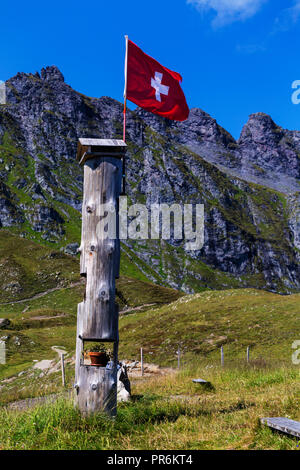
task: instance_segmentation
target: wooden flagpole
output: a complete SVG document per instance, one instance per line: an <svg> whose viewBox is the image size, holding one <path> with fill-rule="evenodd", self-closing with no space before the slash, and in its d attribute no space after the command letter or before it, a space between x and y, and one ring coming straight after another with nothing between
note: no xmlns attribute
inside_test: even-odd
<svg viewBox="0 0 300 470"><path fill-rule="evenodd" d="M125 36L126 49L125 56L125 66L124 71L125 77L124 96L124 101L123 120L123 140L125 143L126 139L126 112L127 92L127 73L128 53L128 37L126 34Z"/></svg>
<svg viewBox="0 0 300 470"><path fill-rule="evenodd" d="M123 138L124 144L126 141L126 113L127 93L127 74L128 54L128 37L129 36L125 35L125 43L126 47L125 58L125 62L124 73L125 77L124 94L124 100L123 119ZM122 173L122 194L125 195L125 155L123 156Z"/></svg>

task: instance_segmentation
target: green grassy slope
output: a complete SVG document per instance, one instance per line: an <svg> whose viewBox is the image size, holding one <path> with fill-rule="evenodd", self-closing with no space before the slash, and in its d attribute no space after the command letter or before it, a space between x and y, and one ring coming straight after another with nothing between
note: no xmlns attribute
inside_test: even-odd
<svg viewBox="0 0 300 470"><path fill-rule="evenodd" d="M247 345L251 346L251 358L265 361L274 364L284 362L291 364L292 342L300 337L300 326L298 318L299 302L300 295L282 296L252 289L241 290L216 291L181 297L174 302L159 307L155 306L145 311L133 310L120 317L120 358L138 359L141 345L144 349L145 360L162 365L176 366L176 352L179 344L182 352L182 363L188 363L195 360L218 361L220 346L224 346L225 362L244 362ZM0 305L0 317L6 316L13 322L7 329L1 330L0 337L6 336L8 364L0 366L0 378L10 376L32 364L32 360L53 359L57 355L50 347L56 345L64 346L70 354L74 354L76 330L76 305L82 300L83 286L79 285L72 288L65 288L29 302L7 305ZM169 301L179 294L175 291L160 289L148 283L124 278L120 280L120 289L129 304L144 306L157 300L157 304Z"/></svg>
<svg viewBox="0 0 300 470"><path fill-rule="evenodd" d="M222 291L211 291L183 297L171 304L142 313L134 313L122 319L120 326L120 354L126 357L138 357L139 348L143 346L146 359L161 364L167 365L176 363L176 352L179 344L185 361L196 356L214 358L218 357L220 346L224 345L225 359L231 360L237 358L244 359L247 346L251 346L251 355L256 358L261 357L267 360L279 361L284 359L291 362L292 342L300 337L299 306L300 298L299 294L284 296L254 289L237 289Z"/></svg>
<svg viewBox="0 0 300 470"><path fill-rule="evenodd" d="M0 281L1 285L0 296L0 303L14 301L27 298L39 293L55 287L68 285L71 282L79 281L79 272L77 259L28 240L12 235L10 231L0 230Z"/></svg>
<svg viewBox="0 0 300 470"><path fill-rule="evenodd" d="M85 283L79 276L79 257L73 257L39 244L35 242L12 235L9 231L0 230L0 279L2 287L0 291L0 318L10 318L11 324L5 329L0 329L0 339L6 342L7 365L0 365L0 378L7 377L25 369L33 364L32 360L49 359L56 358L56 353L50 348L58 344L66 347L68 351L73 351L75 347L75 332L77 304L83 300ZM121 257L122 267L121 272L137 278L122 275L117 281L116 298L120 309L121 315L130 313L133 309L138 308L140 312L147 309L149 305L158 307L175 300L184 294L175 290L157 285L151 284L139 269L123 251ZM33 297L40 294L47 294L34 298Z"/></svg>
<svg viewBox="0 0 300 470"><path fill-rule="evenodd" d="M259 418L266 416L283 416L299 420L299 366L291 364L292 342L300 336L298 316L300 294L281 296L254 289L214 291L182 297L169 304L143 311L133 311L120 317L120 358L139 359L139 346L143 346L146 361L176 367L175 352L179 343L183 354L180 372L161 376L135 378L132 385L133 402L119 405L117 420L113 423L101 415L86 419L82 418L70 402L64 399L53 405L42 405L37 408L20 411L7 411L0 408L0 449L214 449L296 449L297 439L275 434L259 425ZM50 346L58 345L67 349L66 377L68 389L74 383L74 364L71 359L75 345L75 317L76 305L82 298L82 285L55 291L30 302L0 306L0 317L5 312L12 321L11 328L1 331L0 336L8 336L8 364L0 366L0 406L27 397L43 396L62 391L60 370L45 374L33 367L33 360L52 359L59 365L57 355ZM142 294L138 302L147 302L156 295L156 286L140 281L122 278L119 287L128 300L138 291ZM213 383L213 389L199 387L190 381L198 376ZM221 344L225 348L225 367L220 367L219 350ZM245 354L247 345L251 345L251 361L246 365ZM162 289L160 294L171 300L172 291ZM158 303L163 299L158 295Z"/></svg>
<svg viewBox="0 0 300 470"><path fill-rule="evenodd" d="M55 358L56 354L51 347L59 344L71 352L75 349L77 304L83 300L84 284L79 284L72 287L66 287L30 301L0 305L0 318L9 318L11 322L8 328L0 330L0 339L5 339L7 351L7 365L0 365L0 378L8 376L16 371L21 370L34 360ZM137 307L140 313L150 305L160 306L173 301L183 294L174 290L162 287L146 282L125 277L121 277L117 283L117 300L119 304L122 318L122 311L125 310L124 315L128 314Z"/></svg>
<svg viewBox="0 0 300 470"><path fill-rule="evenodd" d="M53 288L66 287L72 284L80 282L79 269L79 257L69 256L57 250L17 236L6 230L0 230L0 281L1 285L0 296L0 303L13 302L29 298ZM159 304L174 301L179 295L175 290L149 284L147 276L143 273L146 268L140 260L137 262L130 250L126 249L121 252L121 277L117 284L117 296L121 309L126 305L135 307L144 303L150 303ZM136 282L135 288L130 286L130 278L135 278Z"/></svg>

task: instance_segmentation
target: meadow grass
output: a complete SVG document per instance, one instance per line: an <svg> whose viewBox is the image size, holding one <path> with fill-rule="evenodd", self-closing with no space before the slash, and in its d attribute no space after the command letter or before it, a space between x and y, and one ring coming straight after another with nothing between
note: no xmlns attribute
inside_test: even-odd
<svg viewBox="0 0 300 470"><path fill-rule="evenodd" d="M69 399L61 397L55 404L44 404L32 409L17 411L4 407L14 401L30 397L40 397L62 392L60 371L44 373L34 367L34 360L49 359L58 362L58 354L50 348L55 345L67 348L66 375L67 387L71 388L74 382L74 364L71 359L74 354L76 331L76 304L82 300L84 286L79 285L54 292L28 302L0 306L0 316L10 317L11 325L5 330L1 329L1 336L7 336L7 363L0 366L0 449L251 449L297 449L297 440L271 431L259 425L259 417L280 416L300 420L299 407L299 366L293 365L291 360L293 340L299 339L299 294L284 296L254 289L233 289L222 291L208 291L183 297L175 291L123 277L118 281L118 294L121 306L142 306L148 310L133 310L120 317L120 359L139 359L140 346L144 348L144 361L170 367L168 374L149 377L133 377L133 399L131 403L119 404L117 420L111 421L101 414L87 418L82 418ZM213 383L211 388L193 384L191 378L202 378ZM176 371L176 351L180 344L182 370ZM220 367L220 345L225 351L225 367ZM245 362L246 346L250 346L250 364ZM145 306L154 303L151 308Z"/></svg>
<svg viewBox="0 0 300 470"><path fill-rule="evenodd" d="M22 411L15 411L2 408L0 412L0 449L121 449L125 450L142 449L268 449L297 450L297 438L273 432L259 424L259 417L281 416L300 420L299 403L300 398L299 369L284 365L278 366L256 364L240 365L232 364L222 368L216 364L204 365L200 367L195 365L180 371L173 371L167 375L134 379L131 402L119 404L117 418L112 420L100 413L86 418L82 417L70 399L59 398L56 403L44 405ZM191 378L201 377L212 382L213 388L209 389L192 383Z"/></svg>

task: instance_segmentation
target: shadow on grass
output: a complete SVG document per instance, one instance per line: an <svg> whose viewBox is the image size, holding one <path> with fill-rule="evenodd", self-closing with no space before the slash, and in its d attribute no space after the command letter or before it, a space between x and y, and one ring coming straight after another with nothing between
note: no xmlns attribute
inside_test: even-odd
<svg viewBox="0 0 300 470"><path fill-rule="evenodd" d="M143 399L144 395L138 394L135 394L131 395L131 401L134 403L139 401Z"/></svg>
<svg viewBox="0 0 300 470"><path fill-rule="evenodd" d="M193 382L196 389L196 387L197 387L199 391L204 391L215 392L216 390L214 386L211 382L199 383L197 383Z"/></svg>
<svg viewBox="0 0 300 470"><path fill-rule="evenodd" d="M250 402L248 403L242 400L243 401L240 401L235 404L228 406L230 407L224 408L219 410L219 413L223 414L226 413L230 413L247 409L256 406L256 403L252 402Z"/></svg>

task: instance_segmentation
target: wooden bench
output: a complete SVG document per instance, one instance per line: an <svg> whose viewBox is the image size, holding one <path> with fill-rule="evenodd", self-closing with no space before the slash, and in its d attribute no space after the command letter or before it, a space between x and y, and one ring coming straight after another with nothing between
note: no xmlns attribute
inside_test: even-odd
<svg viewBox="0 0 300 470"><path fill-rule="evenodd" d="M261 418L261 423L268 426L269 427L278 431L295 436L299 438L300 438L300 422L296 421L286 418L279 417L271 418L267 417L269 418Z"/></svg>

